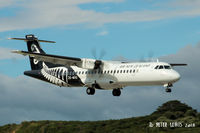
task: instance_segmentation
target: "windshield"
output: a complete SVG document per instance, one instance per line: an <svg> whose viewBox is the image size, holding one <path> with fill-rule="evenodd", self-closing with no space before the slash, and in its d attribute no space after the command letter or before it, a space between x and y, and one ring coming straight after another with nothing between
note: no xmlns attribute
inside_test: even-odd
<svg viewBox="0 0 200 133"><path fill-rule="evenodd" d="M171 67L167 65L165 65L164 68L167 69L171 69Z"/></svg>
<svg viewBox="0 0 200 133"><path fill-rule="evenodd" d="M167 65L162 66L164 65L158 65L153 69L171 69L171 66Z"/></svg>

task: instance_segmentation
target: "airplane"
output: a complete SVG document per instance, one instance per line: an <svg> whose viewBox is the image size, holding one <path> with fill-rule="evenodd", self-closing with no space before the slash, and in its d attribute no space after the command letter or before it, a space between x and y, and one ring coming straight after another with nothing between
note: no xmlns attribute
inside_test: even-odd
<svg viewBox="0 0 200 133"><path fill-rule="evenodd" d="M28 51L15 50L11 52L19 54L26 56L29 56L31 70L24 72L24 75L54 84L61 87L87 87L86 92L89 95L94 95L96 89L107 90L112 90L113 96L120 96L122 88L129 86L156 86L161 85L165 87L167 92L172 92L171 88L175 82L176 82L180 79L181 75L172 68L175 66L184 66L188 64L178 64L162 62L132 62L110 61L93 59L85 58L79 58L62 56L47 54L44 52L40 45L40 42L55 43L54 41L38 40L39 39L32 34L30 34L25 36L25 38L8 38L14 40L24 40L27 44Z"/></svg>

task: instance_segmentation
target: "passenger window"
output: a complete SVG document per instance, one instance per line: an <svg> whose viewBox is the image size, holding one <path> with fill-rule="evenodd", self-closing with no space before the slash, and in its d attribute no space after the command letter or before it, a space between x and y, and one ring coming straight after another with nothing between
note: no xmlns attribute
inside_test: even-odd
<svg viewBox="0 0 200 133"><path fill-rule="evenodd" d="M120 73L122 73L122 70L120 70Z"/></svg>
<svg viewBox="0 0 200 133"><path fill-rule="evenodd" d="M127 74L128 72L130 70L127 70Z"/></svg>
<svg viewBox="0 0 200 133"><path fill-rule="evenodd" d="M114 70L114 74L116 71L117 70Z"/></svg>
<svg viewBox="0 0 200 133"><path fill-rule="evenodd" d="M122 72L125 73L125 70Z"/></svg>
<svg viewBox="0 0 200 133"><path fill-rule="evenodd" d="M117 73L119 73L119 70L117 70Z"/></svg>
<svg viewBox="0 0 200 133"><path fill-rule="evenodd" d="M163 68L162 64L160 67L159 65L159 69L163 69Z"/></svg>
<svg viewBox="0 0 200 133"><path fill-rule="evenodd" d="M109 75L109 70L107 72Z"/></svg>
<svg viewBox="0 0 200 133"><path fill-rule="evenodd" d="M112 74L112 69L111 72Z"/></svg>
<svg viewBox="0 0 200 133"><path fill-rule="evenodd" d="M130 70L130 73L132 73L132 70Z"/></svg>

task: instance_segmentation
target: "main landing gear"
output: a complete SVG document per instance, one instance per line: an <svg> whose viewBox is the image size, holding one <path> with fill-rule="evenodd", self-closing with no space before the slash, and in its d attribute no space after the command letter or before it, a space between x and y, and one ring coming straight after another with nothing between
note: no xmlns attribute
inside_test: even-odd
<svg viewBox="0 0 200 133"><path fill-rule="evenodd" d="M113 89L112 93L114 97L115 96L120 96L121 95L121 91L120 88L116 88L118 89Z"/></svg>
<svg viewBox="0 0 200 133"><path fill-rule="evenodd" d="M94 95L95 93L95 89L93 87L89 87L86 89L86 93L89 95ZM115 96L120 96L121 95L121 91L120 88L116 88L118 89L113 89L112 93L114 97Z"/></svg>
<svg viewBox="0 0 200 133"><path fill-rule="evenodd" d="M95 93L95 89L91 87L89 87L86 89L86 93L89 95L94 95Z"/></svg>
<svg viewBox="0 0 200 133"><path fill-rule="evenodd" d="M169 83L166 85L166 90L164 90L168 93L172 92L171 88L169 87L173 87L173 84Z"/></svg>

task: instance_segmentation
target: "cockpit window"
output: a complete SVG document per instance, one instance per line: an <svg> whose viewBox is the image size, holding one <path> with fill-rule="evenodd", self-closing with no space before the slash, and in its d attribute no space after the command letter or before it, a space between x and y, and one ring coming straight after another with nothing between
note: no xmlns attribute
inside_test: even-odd
<svg viewBox="0 0 200 133"><path fill-rule="evenodd" d="M158 69L159 66L158 65L153 69Z"/></svg>
<svg viewBox="0 0 200 133"><path fill-rule="evenodd" d="M165 65L164 68L167 69L171 69L171 67L167 65Z"/></svg>
<svg viewBox="0 0 200 133"><path fill-rule="evenodd" d="M158 65L153 69L171 69L171 66L167 65L162 66L164 65Z"/></svg>
<svg viewBox="0 0 200 133"><path fill-rule="evenodd" d="M163 66L161 65L160 64L159 69L163 69Z"/></svg>

